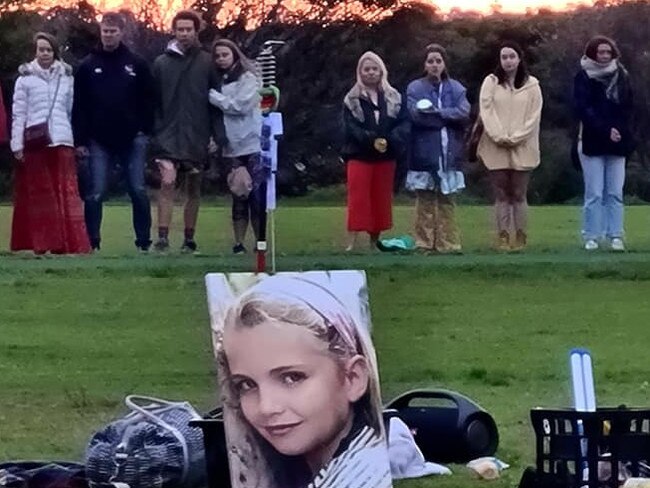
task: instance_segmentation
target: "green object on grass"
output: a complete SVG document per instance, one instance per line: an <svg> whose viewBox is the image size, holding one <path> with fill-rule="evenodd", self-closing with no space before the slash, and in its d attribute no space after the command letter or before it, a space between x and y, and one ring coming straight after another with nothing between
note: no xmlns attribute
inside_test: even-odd
<svg viewBox="0 0 650 488"><path fill-rule="evenodd" d="M386 252L401 251L411 251L415 249L415 242L413 238L408 235L398 237L378 240L378 248L382 251Z"/></svg>

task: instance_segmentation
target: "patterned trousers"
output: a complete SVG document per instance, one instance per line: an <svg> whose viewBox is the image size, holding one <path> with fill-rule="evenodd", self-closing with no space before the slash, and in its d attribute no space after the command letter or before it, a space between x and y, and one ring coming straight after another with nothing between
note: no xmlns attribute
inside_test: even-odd
<svg viewBox="0 0 650 488"><path fill-rule="evenodd" d="M415 233L416 246L421 249L443 253L460 252L461 246L460 233L455 221L455 204L452 196L443 194L438 191L430 191L418 190L416 194L416 210Z"/></svg>

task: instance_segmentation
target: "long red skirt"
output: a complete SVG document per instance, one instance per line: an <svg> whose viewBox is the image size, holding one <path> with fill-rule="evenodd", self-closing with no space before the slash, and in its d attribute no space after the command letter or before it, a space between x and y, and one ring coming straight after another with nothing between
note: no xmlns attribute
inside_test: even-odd
<svg viewBox="0 0 650 488"><path fill-rule="evenodd" d="M356 232L364 231L374 235L392 227L392 201L395 170L396 165L395 161L378 161L368 162L356 160L349 160L347 166L347 186L348 194L347 217L347 226L349 231Z"/></svg>
<svg viewBox="0 0 650 488"><path fill-rule="evenodd" d="M31 250L38 254L49 252L56 254L81 254L90 252L90 245L86 230L82 202L79 195L74 151L71 147L58 146L25 153L23 161L18 163L15 173L14 192L14 206L11 241L10 247L12 251Z"/></svg>

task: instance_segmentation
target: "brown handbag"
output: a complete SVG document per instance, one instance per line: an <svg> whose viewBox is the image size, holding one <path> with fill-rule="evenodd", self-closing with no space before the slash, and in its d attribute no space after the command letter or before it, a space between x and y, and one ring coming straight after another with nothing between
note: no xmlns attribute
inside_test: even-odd
<svg viewBox="0 0 650 488"><path fill-rule="evenodd" d="M23 141L24 151L34 151L46 148L53 142L49 131L49 123L58 94L61 80L61 74L58 78L57 84L53 100L47 117L45 121L25 128L24 132Z"/></svg>

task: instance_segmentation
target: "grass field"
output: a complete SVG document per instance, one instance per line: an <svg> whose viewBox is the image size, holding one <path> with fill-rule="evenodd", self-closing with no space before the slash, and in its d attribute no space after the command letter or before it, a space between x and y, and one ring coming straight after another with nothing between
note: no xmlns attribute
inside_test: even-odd
<svg viewBox="0 0 650 488"><path fill-rule="evenodd" d="M368 270L375 341L379 358L383 392L385 400L413 387L443 387L460 391L477 400L495 416L502 436L498 456L513 466L494 487L516 486L523 468L534 461L533 437L528 415L533 406L570 406L568 351L573 346L589 346L594 356L598 404L648 406L650 371L647 360L650 343L650 211L645 207L631 207L627 214L629 252L617 255L602 251L588 255L579 247L578 230L579 210L574 207L532 208L529 252L517 255L500 255L490 251L490 210L484 206L459 208L466 253L460 256L383 255L364 251L346 256L342 251L344 210L339 207L291 207L277 211L279 270L352 268ZM104 247L99 255L87 257L32 258L0 255L0 460L17 459L80 460L85 445L93 431L123 412L123 396L134 393L188 400L203 412L215 406L216 398L203 277L209 271L252 271L253 256L231 256L228 211L212 206L203 207L197 238L202 255L137 255L132 244L129 207L114 206L105 210ZM398 487L458 487L476 484L462 466L452 466L454 476L399 483ZM407 231L412 220L411 208L397 207L395 235ZM6 250L11 209L0 207L0 242ZM180 229L174 231L173 246L180 246Z"/></svg>

